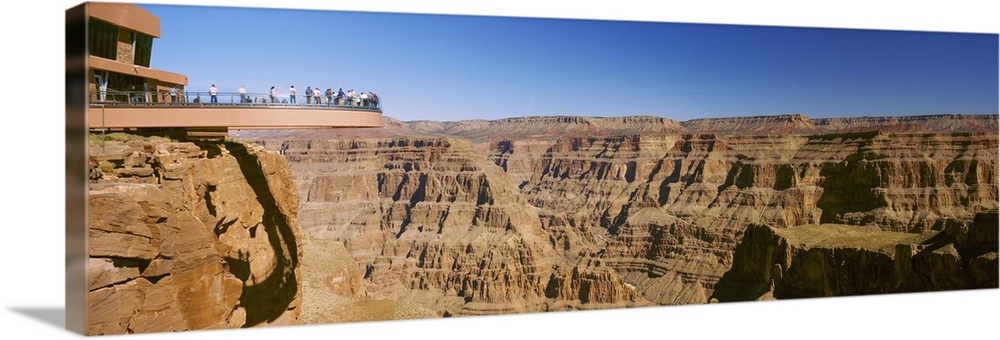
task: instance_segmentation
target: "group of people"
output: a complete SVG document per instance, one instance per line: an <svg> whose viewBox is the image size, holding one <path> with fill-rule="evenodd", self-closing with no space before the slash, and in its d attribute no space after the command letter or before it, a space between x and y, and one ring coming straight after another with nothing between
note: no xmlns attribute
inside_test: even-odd
<svg viewBox="0 0 1000 340"><path fill-rule="evenodd" d="M241 85L238 90L242 103L276 103L299 104L304 97L305 104L310 105L345 106L371 108L369 109L379 108L379 97L373 92L362 92L359 94L352 89L346 92L341 88L334 92L331 87L323 91L318 87L309 86L300 94L294 85L290 86L287 93L288 98L279 98L278 90L274 85L270 89L268 95L264 97L252 98L248 95L245 87ZM210 90L213 102L217 102L213 93L217 93L214 84Z"/></svg>
<svg viewBox="0 0 1000 340"><path fill-rule="evenodd" d="M371 109L380 109L380 100L377 94L373 92L357 92L352 89L345 91L341 87L336 91L328 87L324 92L318 87L308 87L300 94L293 84L286 93L279 95L277 87L272 86L268 94L254 97L249 94L244 86L240 85L238 91L240 103L249 104L273 104L277 103L292 104L301 104L303 97L306 105L346 106L351 107L361 107ZM185 102L184 94L175 87L171 87L163 92L163 101L170 103ZM209 103L218 104L220 92L216 86L212 84L208 91ZM196 93L196 98L192 99L194 103L202 103L201 94ZM102 88L100 93L103 97L106 91Z"/></svg>

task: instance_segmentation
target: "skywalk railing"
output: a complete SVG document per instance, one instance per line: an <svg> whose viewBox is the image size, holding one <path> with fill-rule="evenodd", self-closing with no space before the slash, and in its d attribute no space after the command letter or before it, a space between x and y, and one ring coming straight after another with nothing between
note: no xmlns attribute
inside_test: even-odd
<svg viewBox="0 0 1000 340"><path fill-rule="evenodd" d="M382 107L380 98L344 95L339 97L336 93L330 96L324 94L318 97L313 95L297 94L293 96L288 93L279 94L259 93L241 93L219 92L214 95L208 92L185 92L179 91L175 93L165 92L139 91L119 91L110 89L105 91L96 91L90 94L92 104L99 104L105 107L139 106L144 107L161 107L184 106L209 107L215 106L222 107L277 107L330 108L375 111L381 112Z"/></svg>

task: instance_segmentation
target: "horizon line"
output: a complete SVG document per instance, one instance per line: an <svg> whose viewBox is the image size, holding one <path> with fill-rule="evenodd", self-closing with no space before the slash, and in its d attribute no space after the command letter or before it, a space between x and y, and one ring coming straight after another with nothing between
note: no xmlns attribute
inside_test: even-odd
<svg viewBox="0 0 1000 340"><path fill-rule="evenodd" d="M681 123L699 120L724 119L763 118L803 116L810 120L831 119L881 118L924 117L957 116L996 116L1000 117L1000 113L945 113L906 115L858 116L820 117L811 117L807 114L799 113L789 113L785 114L761 115L734 116L695 118L684 120L656 115L646 115L640 114L634 115L612 116L574 115L566 115L560 114L546 115L511 116L502 118L492 119L477 118L473 119L445 120L430 120L426 119L410 120L402 120L383 113L383 117L403 122L411 123L416 122L454 122L473 121L494 122L513 119L540 118L597 118L601 119L616 118L656 118L673 120Z"/></svg>

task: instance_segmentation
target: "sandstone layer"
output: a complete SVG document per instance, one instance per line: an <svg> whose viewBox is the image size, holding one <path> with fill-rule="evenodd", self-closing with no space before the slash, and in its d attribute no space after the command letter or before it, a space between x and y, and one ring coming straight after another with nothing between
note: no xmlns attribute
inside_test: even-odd
<svg viewBox="0 0 1000 340"><path fill-rule="evenodd" d="M295 324L302 298L299 277L298 212L299 198L284 158L255 146L236 143L194 143L152 139L130 138L126 141L110 141L91 145L91 178L88 211L88 335L157 332Z"/></svg>

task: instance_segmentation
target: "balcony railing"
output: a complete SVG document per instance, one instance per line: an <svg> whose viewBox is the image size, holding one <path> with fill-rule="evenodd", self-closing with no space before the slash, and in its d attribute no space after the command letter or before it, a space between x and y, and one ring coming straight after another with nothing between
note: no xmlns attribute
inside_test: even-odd
<svg viewBox="0 0 1000 340"><path fill-rule="evenodd" d="M381 99L363 98L359 95L352 97L346 95L342 96L333 95L329 96L323 95L319 97L298 94L293 97L287 93L273 95L260 93L238 93L220 92L213 96L208 92L178 92L174 94L167 92L106 90L108 91L95 91L90 95L91 104L99 104L108 107L134 106L151 107L191 106L202 107L275 107L330 108L360 110L382 112Z"/></svg>

